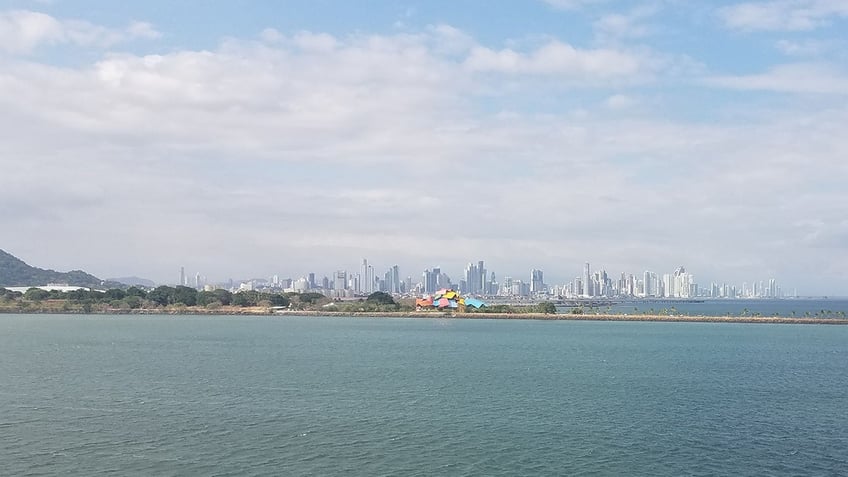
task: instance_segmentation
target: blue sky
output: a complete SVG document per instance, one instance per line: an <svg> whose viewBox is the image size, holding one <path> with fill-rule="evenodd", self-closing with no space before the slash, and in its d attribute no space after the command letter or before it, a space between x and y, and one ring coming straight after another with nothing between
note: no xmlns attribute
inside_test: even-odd
<svg viewBox="0 0 848 477"><path fill-rule="evenodd" d="M299 1L177 2L41 1L0 1L0 165L5 172L0 197L0 247L37 264L62 269L83 268L100 276L141 275L163 282L172 281L180 265L216 280L354 269L361 256L385 269L396 263L411 277L437 264L456 277L466 262L484 258L498 274L522 278L534 267L543 267L551 284L572 279L587 260L611 273L667 272L682 264L704 285L715 279L738 284L773 277L799 293L848 294L848 196L843 185L848 176L848 140L843 131L848 113L848 3L841 0L657 1L572 0L388 2ZM450 226L421 227L422 219L441 215L450 210Z"/></svg>

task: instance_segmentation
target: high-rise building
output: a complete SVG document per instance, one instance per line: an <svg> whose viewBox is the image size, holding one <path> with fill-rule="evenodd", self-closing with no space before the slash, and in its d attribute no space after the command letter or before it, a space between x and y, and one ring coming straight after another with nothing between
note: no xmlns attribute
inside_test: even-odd
<svg viewBox="0 0 848 477"><path fill-rule="evenodd" d="M590 270L590 266L589 262L584 263L583 276L583 296L588 297L593 297L593 286L592 288L593 281Z"/></svg>
<svg viewBox="0 0 848 477"><path fill-rule="evenodd" d="M179 285L185 286L187 282L186 283L186 278L185 271L184 267L180 267Z"/></svg>
<svg viewBox="0 0 848 477"><path fill-rule="evenodd" d="M662 296L667 298L674 297L675 290L674 285L674 280L672 274L663 274L663 288L664 292Z"/></svg>
<svg viewBox="0 0 848 477"><path fill-rule="evenodd" d="M368 264L368 260L363 258L362 261L360 273L361 277L360 282L360 288L356 291L365 294L370 294L373 290L373 284L374 280L372 267Z"/></svg>
<svg viewBox="0 0 848 477"><path fill-rule="evenodd" d="M334 281L334 290L337 292L342 292L346 289L347 285L347 272L343 270L340 270L335 273L333 283Z"/></svg>
<svg viewBox="0 0 848 477"><path fill-rule="evenodd" d="M474 264L469 262L465 270L465 285L464 289L460 289L460 293L475 294L479 292L477 285L478 282L477 277L479 276L477 272L477 268Z"/></svg>
<svg viewBox="0 0 848 477"><path fill-rule="evenodd" d="M422 283L425 294L431 294L435 293L436 289L436 280L434 276L434 272L428 269L423 271L422 278Z"/></svg>
<svg viewBox="0 0 848 477"><path fill-rule="evenodd" d="M531 270L530 285L530 293L540 293L544 291L543 270L533 269Z"/></svg>
<svg viewBox="0 0 848 477"><path fill-rule="evenodd" d="M489 292L487 285L486 276L487 278L487 272L484 265L484 260L479 260L477 266L477 271L479 275L477 279L477 283L478 293L484 295L488 294Z"/></svg>
<svg viewBox="0 0 848 477"><path fill-rule="evenodd" d="M390 293L401 293L401 282L398 265L394 265L391 269L391 288Z"/></svg>

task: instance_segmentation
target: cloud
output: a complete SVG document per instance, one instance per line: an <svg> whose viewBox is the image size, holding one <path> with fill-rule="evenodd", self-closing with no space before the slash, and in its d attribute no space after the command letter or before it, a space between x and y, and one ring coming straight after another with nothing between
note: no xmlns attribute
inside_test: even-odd
<svg viewBox="0 0 848 477"><path fill-rule="evenodd" d="M848 72L831 65L823 63L797 63L775 66L765 73L752 75L718 76L706 79L707 83L716 86L733 89L744 90L756 90L786 93L802 93L848 95Z"/></svg>
<svg viewBox="0 0 848 477"><path fill-rule="evenodd" d="M645 21L657 14L660 10L659 4L653 3L638 6L627 12L608 13L603 15L592 24L596 40L602 43L607 43L625 40L629 40L646 37L653 33L652 28L646 25Z"/></svg>
<svg viewBox="0 0 848 477"><path fill-rule="evenodd" d="M638 101L635 99L626 95L620 94L616 94L607 98L604 102L606 107L612 110L621 110L630 108L638 104Z"/></svg>
<svg viewBox="0 0 848 477"><path fill-rule="evenodd" d="M473 48L464 65L471 71L523 75L546 75L561 76L565 78L594 78L598 79L631 78L650 73L653 67L650 59L644 56L615 49L602 48L598 49L579 49L567 44L554 40L527 54L510 49L495 50L480 46Z"/></svg>
<svg viewBox="0 0 848 477"><path fill-rule="evenodd" d="M524 276L531 266L544 266L551 283L572 279L585 259L614 271L667 270L683 263L701 278L750 279L754 271L788 275L793 262L811 268L833 261L839 250L824 250L785 217L806 217L826 223L844 215L845 193L838 179L846 176L848 108L839 100L788 110L778 107L721 122L685 120L646 99L623 115L617 112L646 96L629 84L635 78L667 77L674 64L659 62L652 54L612 48L582 49L554 39L520 51L485 46L462 30L437 24L414 33L341 35L324 32L270 32L251 39L229 39L208 50L165 50L156 55L105 54L91 62L62 67L24 58L0 58L0 131L6 131L0 149L4 186L0 188L0 230L6 230L4 248L43 265L63 269L82 268L101 276L139 275L172 282L181 265L217 280L278 273L295 275L354 267L363 255L379 266L399 263L403 274L418 277L422 268L439 264L454 276L467 260L483 258L498 275ZM445 210L458 219L448 227L423 225ZM801 258L774 265L773 256ZM567 101L589 97L575 106Z"/></svg>
<svg viewBox="0 0 848 477"><path fill-rule="evenodd" d="M552 7L565 10L573 10L595 5L599 5L607 2L609 0L542 0Z"/></svg>
<svg viewBox="0 0 848 477"><path fill-rule="evenodd" d="M837 43L830 41L809 39L797 41L783 39L776 42L775 47L782 53L789 56L810 57L820 56L838 48Z"/></svg>
<svg viewBox="0 0 848 477"><path fill-rule="evenodd" d="M81 46L107 47L117 43L137 38L146 39L156 39L162 35L151 24L144 22L131 22L125 29L112 29L80 20L60 20L43 13L24 10L0 11L0 50L15 54L29 53L43 45L71 44Z"/></svg>
<svg viewBox="0 0 848 477"><path fill-rule="evenodd" d="M848 3L842 0L771 0L767 1L741 3L719 8L717 14L727 28L745 31L804 31L813 30L829 24L833 20L848 17Z"/></svg>

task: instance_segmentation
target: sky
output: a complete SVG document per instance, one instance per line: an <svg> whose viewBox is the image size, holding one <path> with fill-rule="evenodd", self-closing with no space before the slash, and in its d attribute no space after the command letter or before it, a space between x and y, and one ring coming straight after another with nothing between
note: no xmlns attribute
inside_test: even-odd
<svg viewBox="0 0 848 477"><path fill-rule="evenodd" d="M417 281L423 269L439 266L457 281L467 262L481 260L500 276L529 279L530 268L543 268L547 284L560 284L580 275L584 261L611 274L669 273L682 264L703 287L714 281L736 284L773 278L798 294L848 295L848 2L841 0L621 0L234 1L226 2L184 1L0 0L0 247L33 265L60 270L82 269L102 278L136 275L162 283L176 283L181 266L212 281L355 270L366 257L379 274L394 264Z"/></svg>

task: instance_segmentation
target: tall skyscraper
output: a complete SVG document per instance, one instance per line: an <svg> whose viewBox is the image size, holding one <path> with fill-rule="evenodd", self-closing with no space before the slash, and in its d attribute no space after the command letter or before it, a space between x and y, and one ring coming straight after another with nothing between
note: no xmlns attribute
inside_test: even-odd
<svg viewBox="0 0 848 477"><path fill-rule="evenodd" d="M433 277L433 273L428 269L422 273L422 283L425 294L433 294L435 291L435 281Z"/></svg>
<svg viewBox="0 0 848 477"><path fill-rule="evenodd" d="M479 277L477 281L478 292L484 295L489 294L486 278L487 275L486 270L484 265L484 261L480 260L477 265L477 272L479 273Z"/></svg>
<svg viewBox="0 0 848 477"><path fill-rule="evenodd" d="M583 276L583 295L586 297L593 297L593 279L590 270L590 266L589 262L584 263Z"/></svg>
<svg viewBox="0 0 848 477"><path fill-rule="evenodd" d="M465 288L460 290L461 293L474 294L478 293L477 284L478 283L477 278L478 277L477 268L474 264L469 262L465 270Z"/></svg>
<svg viewBox="0 0 848 477"><path fill-rule="evenodd" d="M400 282L401 282L398 265L394 265L391 270L391 275L392 280L391 285L391 293L401 293L400 287Z"/></svg>
<svg viewBox="0 0 848 477"><path fill-rule="evenodd" d="M184 286L186 285L186 281L187 279L185 273L184 267L180 267L179 285Z"/></svg>
<svg viewBox="0 0 848 477"><path fill-rule="evenodd" d="M360 288L357 292L368 294L373 293L373 269L368 263L367 259L363 258L360 272L361 276L360 283Z"/></svg>
<svg viewBox="0 0 848 477"><path fill-rule="evenodd" d="M530 285L530 293L539 293L544 291L543 270L533 269L531 270Z"/></svg>

